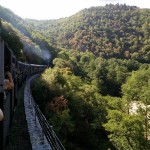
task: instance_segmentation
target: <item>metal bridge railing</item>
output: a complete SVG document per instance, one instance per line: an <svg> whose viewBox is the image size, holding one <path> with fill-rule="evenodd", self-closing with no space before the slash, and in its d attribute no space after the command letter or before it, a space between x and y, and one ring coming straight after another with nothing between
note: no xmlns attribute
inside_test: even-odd
<svg viewBox="0 0 150 150"><path fill-rule="evenodd" d="M31 117L30 115L32 115L33 113L33 115L35 119L30 119L29 122L30 124L31 120L36 120L36 116L38 119L38 121L42 129L42 132L46 138L48 143L49 143L50 146L52 150L65 150L65 149L61 142L57 136L52 128L52 127L47 120L41 111L39 107L34 100L31 93L30 82L37 77L39 76L37 75L32 76L30 79L27 80L26 87L27 94L24 95L28 97L27 99L30 101L26 101L26 109L28 106L31 110L27 111L30 113L32 113L27 115L29 116L26 118L30 118ZM30 126L31 127L33 127L32 122ZM34 130L33 128L32 130ZM31 136L33 136L32 134ZM28 120L27 121L28 123Z"/></svg>
<svg viewBox="0 0 150 150"><path fill-rule="evenodd" d="M47 139L53 150L65 150L65 149L59 139L50 125L43 114L42 113L38 106L35 102L33 98L32 99L32 103L35 109L36 114L38 118L44 133Z"/></svg>

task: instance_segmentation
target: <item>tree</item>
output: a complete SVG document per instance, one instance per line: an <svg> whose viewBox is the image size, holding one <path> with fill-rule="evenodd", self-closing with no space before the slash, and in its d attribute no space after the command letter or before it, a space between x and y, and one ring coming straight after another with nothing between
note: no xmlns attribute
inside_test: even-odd
<svg viewBox="0 0 150 150"><path fill-rule="evenodd" d="M107 115L108 122L103 125L108 132L109 130L109 136L108 136L110 140L113 144L118 150L138 150L145 149L143 126L143 117L139 114L128 114L126 111L127 107L126 109L127 104L126 100L119 98L109 98L108 105L108 117Z"/></svg>
<svg viewBox="0 0 150 150"><path fill-rule="evenodd" d="M147 141L150 134L150 125L149 121L150 107L149 109L150 101L150 67L147 69L142 69L138 71L132 73L131 77L127 80L126 85L125 83L122 87L122 91L124 96L123 96L128 102L129 109L132 109L129 107L133 106L131 104L133 103L130 103L134 101L138 104L136 106L138 110L138 114L139 112L145 119L144 124L143 124L145 128L144 127L145 137Z"/></svg>
<svg viewBox="0 0 150 150"><path fill-rule="evenodd" d="M22 53L21 52L23 48L23 45L21 41L19 36L18 35L17 31L14 29L12 25L6 22L2 22L2 24L0 28L1 28L1 36L6 43L7 41L7 43L14 53L17 58L19 58L23 57Z"/></svg>

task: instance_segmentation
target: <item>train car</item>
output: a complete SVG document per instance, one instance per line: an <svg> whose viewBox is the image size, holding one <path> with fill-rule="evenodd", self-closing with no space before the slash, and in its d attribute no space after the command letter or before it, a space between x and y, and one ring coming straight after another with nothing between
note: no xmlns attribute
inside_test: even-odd
<svg viewBox="0 0 150 150"><path fill-rule="evenodd" d="M3 111L3 106L4 92L3 88L4 76L4 41L3 43L2 39L0 39L0 107ZM3 150L3 121L0 121L0 148L1 146Z"/></svg>
<svg viewBox="0 0 150 150"><path fill-rule="evenodd" d="M7 71L9 71L12 75L13 77L12 67L12 63L15 58L11 50L9 50L8 45L1 40L0 43L0 57L1 55L0 64L0 68L1 72L0 79L1 83L0 98L1 96L0 102L0 106L3 112L4 116L3 122L2 120L0 123L0 140L1 148L4 149L9 133L9 131L11 124L13 116L13 111L15 102L14 101L14 89L10 90L9 92L4 90L4 79L6 78L5 73Z"/></svg>
<svg viewBox="0 0 150 150"><path fill-rule="evenodd" d="M14 115L15 109L17 105L17 95L19 87L20 87L27 77L37 73L43 72L47 67L48 66L43 65L27 64L16 60L16 58L13 53L12 51L6 43L1 39L0 40L0 107L2 110L4 114L4 118L3 121L0 121L0 148L1 150L5 150L8 137L9 137L9 131L12 124L12 120ZM9 71L11 73L13 80L14 84L14 88L10 90L4 90L4 79L6 78L5 73L7 71Z"/></svg>

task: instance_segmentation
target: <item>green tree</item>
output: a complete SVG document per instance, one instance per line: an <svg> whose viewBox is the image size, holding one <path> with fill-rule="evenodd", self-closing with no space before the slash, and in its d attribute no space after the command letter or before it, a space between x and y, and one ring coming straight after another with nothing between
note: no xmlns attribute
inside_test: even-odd
<svg viewBox="0 0 150 150"><path fill-rule="evenodd" d="M23 45L19 37L18 32L14 29L12 25L6 22L2 22L1 29L1 36L6 43L7 41L7 43L14 53L17 58L19 59L23 57L22 51L23 49Z"/></svg>
<svg viewBox="0 0 150 150"><path fill-rule="evenodd" d="M108 122L103 125L108 132L109 130L109 136L108 136L110 140L116 148L116 149L121 150L138 150L145 149L144 136L143 121L143 117L139 114L128 114L126 110L127 108L127 104L126 100L118 98L109 98L108 107L108 117L107 115Z"/></svg>
<svg viewBox="0 0 150 150"><path fill-rule="evenodd" d="M145 118L144 125L143 123L144 127L145 137L147 141L150 134L150 128L149 119L150 107L149 109L150 101L150 67L147 69L142 69L138 71L132 73L132 75L122 87L122 90L124 97L128 102L129 110L132 103L131 102L135 101L137 105L136 106L139 112Z"/></svg>

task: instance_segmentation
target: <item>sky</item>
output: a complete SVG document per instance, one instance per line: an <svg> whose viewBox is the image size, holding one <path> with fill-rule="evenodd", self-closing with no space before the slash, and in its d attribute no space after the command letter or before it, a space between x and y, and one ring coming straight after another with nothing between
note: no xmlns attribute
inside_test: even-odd
<svg viewBox="0 0 150 150"><path fill-rule="evenodd" d="M6 8L8 8L17 15L24 19L26 18L42 20L46 19L48 20L53 19L57 19L61 18L68 17L76 13L85 8L88 8L94 6L103 6L106 4L117 4L117 3L121 4L125 4L142 8L150 8L150 0L0 0L0 5Z"/></svg>

